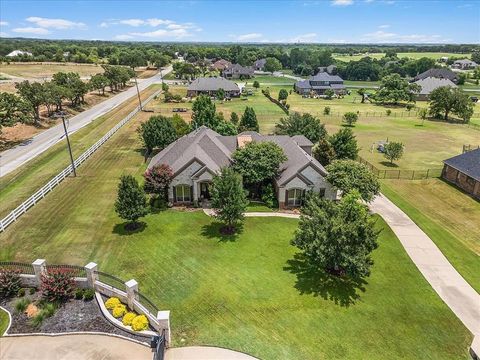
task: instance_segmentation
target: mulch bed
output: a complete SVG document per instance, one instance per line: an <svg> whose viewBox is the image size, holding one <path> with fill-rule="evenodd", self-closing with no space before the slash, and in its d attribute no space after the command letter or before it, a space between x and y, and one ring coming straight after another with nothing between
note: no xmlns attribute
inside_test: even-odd
<svg viewBox="0 0 480 360"><path fill-rule="evenodd" d="M132 334L115 326L104 317L95 299L89 301L77 300L73 299L63 304L57 309L52 317L45 319L39 327L34 327L31 323L29 318L23 313L17 313L15 310L15 304L20 298L16 297L11 299L1 299L0 304L10 312L12 316L12 324L8 332L9 334L32 333L53 333L76 332L86 331L91 332L101 332L120 335L146 343L150 343L150 337ZM34 301L40 299L40 291L32 295L28 294L24 296Z"/></svg>

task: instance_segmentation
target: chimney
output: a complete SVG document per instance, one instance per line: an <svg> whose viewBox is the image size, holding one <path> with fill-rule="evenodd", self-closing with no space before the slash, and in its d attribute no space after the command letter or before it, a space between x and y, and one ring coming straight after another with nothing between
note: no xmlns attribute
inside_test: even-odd
<svg viewBox="0 0 480 360"><path fill-rule="evenodd" d="M243 134L245 135L241 135L237 136L237 146L238 148L242 148L246 146L246 145L252 141L252 139L251 135Z"/></svg>

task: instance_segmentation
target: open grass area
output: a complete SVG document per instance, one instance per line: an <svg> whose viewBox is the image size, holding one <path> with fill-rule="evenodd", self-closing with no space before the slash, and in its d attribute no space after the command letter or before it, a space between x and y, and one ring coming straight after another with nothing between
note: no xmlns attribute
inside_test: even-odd
<svg viewBox="0 0 480 360"><path fill-rule="evenodd" d="M382 181L382 192L408 215L436 244L453 265L460 273L479 293L480 291L480 229L478 225L480 217L480 203L453 186L439 179L429 179L418 181L404 181L388 180Z"/></svg>
<svg viewBox="0 0 480 360"><path fill-rule="evenodd" d="M70 162L65 141L62 141L52 147L18 169L0 178L0 216L3 217L25 200L54 176L66 167ZM137 99L134 97L128 101L71 135L70 138L74 157L78 156L91 146L137 106ZM145 99L158 89L159 85L154 85L143 91L141 95ZM150 114L146 113L141 113L142 118L148 118Z"/></svg>
<svg viewBox="0 0 480 360"><path fill-rule="evenodd" d="M256 201L251 201L247 207L247 212L272 212L275 210L271 208L270 208L263 203L264 202Z"/></svg>
<svg viewBox="0 0 480 360"><path fill-rule="evenodd" d="M242 233L232 237L219 237L219 225L201 211L194 212L170 210L145 216L142 230L126 235L123 222L113 211L119 175L133 174L140 179L145 167L136 130L143 117L137 117L123 128L79 169L77 178L69 178L1 235L0 260L31 261L36 258L46 258L49 263L70 263L82 265L95 260L100 269L126 279L134 278L139 281L140 291L152 299L160 308L172 310L173 346L202 345L222 346L246 352L263 359L392 359L421 358L454 359L465 358L472 336L435 293L415 267L388 226L379 218L376 226L382 230L379 241L380 246L373 254L375 263L371 276L363 281L346 283L309 267L290 244L298 220L281 218L247 218Z"/></svg>
<svg viewBox="0 0 480 360"><path fill-rule="evenodd" d="M2 336L5 332L6 331L9 324L9 318L8 314L4 310L0 309L0 336Z"/></svg>
<svg viewBox="0 0 480 360"><path fill-rule="evenodd" d="M424 57L435 59L439 59L442 57L455 57L466 58L470 59L471 54L446 53L440 52L411 52L407 53L396 53L399 58L407 57L413 59L418 59ZM347 61L357 61L364 57L368 56L375 59L379 59L385 56L385 53L373 53L371 54L357 54L352 56L343 54L334 54L333 56L336 60Z"/></svg>
<svg viewBox="0 0 480 360"><path fill-rule="evenodd" d="M264 84L282 84L293 85L296 81L290 78L267 75L256 75L256 76L250 79L246 80L247 86L252 87L254 81L258 81L261 85ZM240 79L238 82L242 82Z"/></svg>
<svg viewBox="0 0 480 360"><path fill-rule="evenodd" d="M97 73L103 73L103 69L100 65L90 64L62 63L57 63L48 62L44 63L0 63L0 73L10 75L16 77L38 79L40 80L51 77L54 73L61 72L77 72L81 77L93 75Z"/></svg>

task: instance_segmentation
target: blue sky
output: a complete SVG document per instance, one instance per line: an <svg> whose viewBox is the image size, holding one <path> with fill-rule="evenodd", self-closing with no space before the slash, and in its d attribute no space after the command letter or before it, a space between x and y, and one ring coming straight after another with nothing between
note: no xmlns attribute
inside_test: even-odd
<svg viewBox="0 0 480 360"><path fill-rule="evenodd" d="M358 0L290 1L58 1L21 1L1 0L0 5L0 29L2 37L29 37L53 39L68 39L150 41L261 42L366 43L480 43L480 0L450 1Z"/></svg>

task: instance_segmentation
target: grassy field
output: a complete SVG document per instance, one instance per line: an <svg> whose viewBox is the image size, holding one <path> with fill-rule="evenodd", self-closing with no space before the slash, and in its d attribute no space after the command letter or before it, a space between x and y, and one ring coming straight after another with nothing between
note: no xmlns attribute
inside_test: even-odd
<svg viewBox="0 0 480 360"><path fill-rule="evenodd" d="M74 72L79 73L80 76L90 76L97 73L103 73L103 69L100 65L90 64L62 63L13 63L9 64L3 63L0 66L0 73L1 73L17 77L37 79L41 80L45 78L50 77L57 72Z"/></svg>
<svg viewBox="0 0 480 360"><path fill-rule="evenodd" d="M252 87L254 81L258 81L261 85L264 84L280 84L293 85L296 81L290 78L266 75L262 75L260 76L255 76L254 78L246 80L247 86Z"/></svg>
<svg viewBox="0 0 480 360"><path fill-rule="evenodd" d="M8 314L4 310L0 309L0 336L2 336L5 332L6 331L9 324L9 318Z"/></svg>
<svg viewBox="0 0 480 360"><path fill-rule="evenodd" d="M18 169L0 178L0 216L3 217L30 196L50 179L66 167L70 162L65 143L66 142L62 141ZM73 134L70 138L74 157L77 157L92 145L137 106L136 97L132 99L96 120ZM152 86L142 92L142 98L146 98L155 91L158 90L159 86ZM142 118L148 118L148 113L141 113Z"/></svg>
<svg viewBox="0 0 480 360"><path fill-rule="evenodd" d="M477 223L480 218L480 203L453 186L439 179L430 179L419 181L405 181L387 180L382 182L382 192L399 206L402 210L406 212L419 227L428 234L458 271L479 293L480 291L480 228Z"/></svg>
<svg viewBox="0 0 480 360"><path fill-rule="evenodd" d="M436 59L440 59L442 57L455 57L470 58L471 54L444 53L444 52L415 52L411 53L396 53L399 58L407 57L413 59L417 59L425 57ZM373 53L367 55L363 54L359 55L352 55L354 56L339 54L334 54L333 56L336 60L347 61L357 61L364 57L368 56L372 58L379 59L386 55L383 53Z"/></svg>
<svg viewBox="0 0 480 360"><path fill-rule="evenodd" d="M370 278L360 282L341 282L307 266L289 243L298 222L294 219L270 218L247 218L242 233L234 237L219 237L217 223L201 211L189 212L170 210L145 216L143 230L127 235L124 231L124 225L113 210L118 179L121 174L133 174L140 178L146 166L142 155L136 130L141 119L137 118L123 128L79 169L79 177L68 179L1 235L0 260L29 261L41 257L52 263L71 263L83 265L90 261L98 262L100 269L126 279L134 278L139 281L141 291L162 308L172 310L173 346L201 345L216 345L243 351L263 359L391 359L422 358L453 359L466 358L471 335L435 293L415 267L390 229L380 218L376 225L381 229L380 246L373 254L375 263Z"/></svg>

